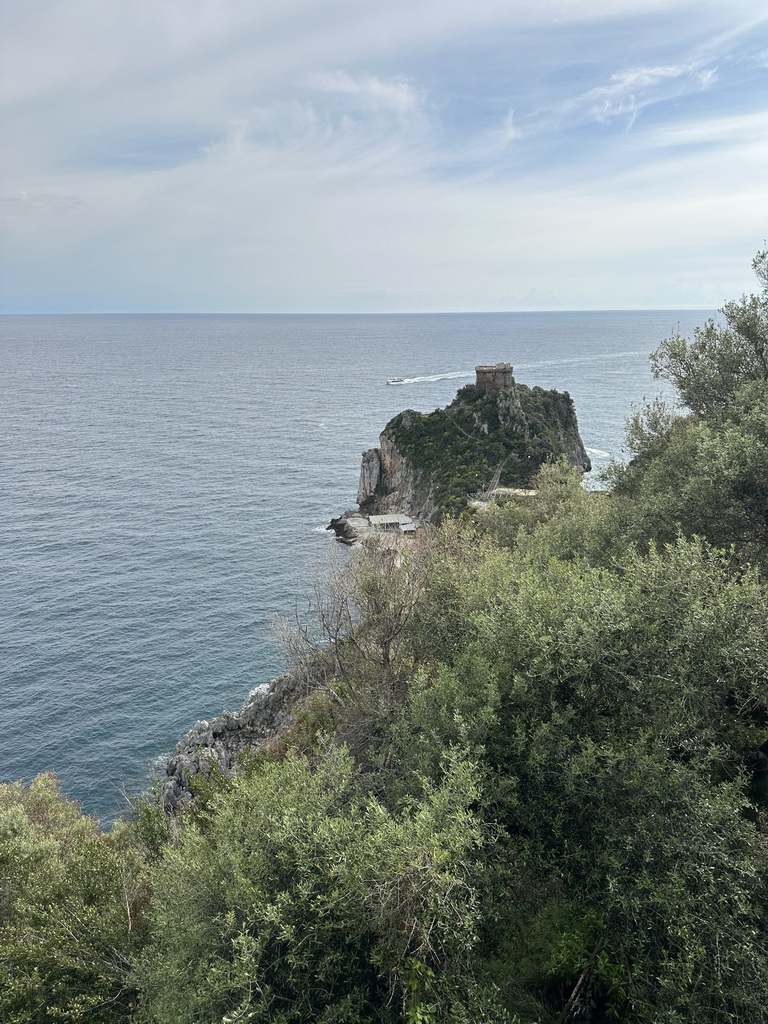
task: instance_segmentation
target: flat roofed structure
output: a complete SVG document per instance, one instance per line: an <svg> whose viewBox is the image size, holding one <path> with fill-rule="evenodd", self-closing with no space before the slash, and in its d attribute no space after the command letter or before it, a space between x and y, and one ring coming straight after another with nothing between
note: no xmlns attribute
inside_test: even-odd
<svg viewBox="0 0 768 1024"><path fill-rule="evenodd" d="M411 518L403 514L395 513L396 514L376 515L369 516L369 521L372 528L379 530L394 530L398 529L402 532L409 532L415 530L415 526Z"/></svg>

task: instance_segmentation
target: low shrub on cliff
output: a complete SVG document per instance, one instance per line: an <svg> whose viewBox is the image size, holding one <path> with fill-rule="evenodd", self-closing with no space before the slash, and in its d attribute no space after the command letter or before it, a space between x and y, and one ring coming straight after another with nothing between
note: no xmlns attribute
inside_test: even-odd
<svg viewBox="0 0 768 1024"><path fill-rule="evenodd" d="M179 843L154 871L153 941L138 971L149 1014L157 1022L246 1020L283 1024L314 1021L359 1022L373 1021L482 1020L489 999L472 981L468 968L477 940L479 905L473 880L487 831L471 808L480 793L476 769L460 755L445 757L439 784L422 783L413 803L395 814L371 797L360 802L352 759L342 749L332 745L309 760L289 754L284 761L267 764L249 778L238 778L211 814L182 830Z"/></svg>
<svg viewBox="0 0 768 1024"><path fill-rule="evenodd" d="M131 1018L138 1007L138 993L130 961L146 939L146 912L149 898L142 853L124 827L108 836L100 832L96 821L83 815L79 806L63 797L53 775L41 775L27 788L20 784L0 785L0 1019L9 1024L46 1024L51 1021L73 1022L88 1021L108 1023Z"/></svg>

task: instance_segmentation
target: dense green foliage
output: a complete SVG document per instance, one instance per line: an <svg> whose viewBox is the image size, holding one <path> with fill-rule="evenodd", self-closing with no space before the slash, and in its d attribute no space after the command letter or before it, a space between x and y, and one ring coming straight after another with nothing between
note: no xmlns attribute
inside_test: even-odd
<svg viewBox="0 0 768 1024"><path fill-rule="evenodd" d="M149 898L142 854L124 828L107 837L99 832L97 821L82 815L79 806L63 799L53 776L42 775L28 789L18 784L0 786L0 1019L8 1024L88 1021L109 1023L130 1018L137 1007L135 983L131 975L131 958L144 942L146 931L144 913Z"/></svg>
<svg viewBox="0 0 768 1024"><path fill-rule="evenodd" d="M242 1019L286 1024L308 1020L345 1022L417 1020L425 1001L439 1008L442 1019L471 1020L460 1013L479 907L473 883L475 852L483 844L485 831L470 808L479 795L475 769L458 758L447 764L438 783L423 782L418 801L395 811L357 790L353 760L340 748L332 747L310 760L290 755L281 763L267 763L250 777L237 779L211 806L205 818L189 823L154 875L157 892L155 912L156 939L139 967L150 1010L160 1021Z"/></svg>
<svg viewBox="0 0 768 1024"><path fill-rule="evenodd" d="M726 303L722 311L726 324L725 328L711 319L703 328L696 329L693 342L676 335L665 341L651 357L656 375L672 381L684 404L698 416L715 416L727 412L737 401L738 394L743 385L752 381L768 381L768 249L757 254L752 265L761 287L760 293Z"/></svg>
<svg viewBox="0 0 768 1024"><path fill-rule="evenodd" d="M144 1024L226 1024L240 1020L284 1024L609 1024L758 1024L768 1021L768 535L768 379L759 371L768 300L764 291L726 307L726 326L709 325L687 348L676 338L660 346L654 365L674 382L688 409L649 405L629 423L634 461L612 471L610 491L590 494L564 462L543 464L535 479L538 495L493 506L471 522L447 520L424 541L401 548L373 542L337 573L316 602L316 624L295 634L290 651L315 685L280 744L244 759L233 776L212 775L193 807L170 820L149 797L111 835L104 835L43 776L30 787L0 786L0 1019L11 1022L135 1020ZM420 450L428 446L432 421L418 421ZM755 263L764 285L765 255Z"/></svg>
<svg viewBox="0 0 768 1024"><path fill-rule="evenodd" d="M567 393L516 384L515 395L487 395L477 385L468 385L460 390L451 405L428 414L409 411L398 415L386 426L398 448L433 484L436 504L440 512L458 513L466 506L467 495L486 489L494 479L498 486L527 487L542 465L563 453L563 437L577 437L576 419L572 401Z"/></svg>
<svg viewBox="0 0 768 1024"><path fill-rule="evenodd" d="M701 534L717 545L735 544L745 557L764 562L768 543L768 298L768 251L759 253L752 264L762 288L758 294L725 304L725 327L710 321L690 341L676 336L663 342L652 358L656 375L671 380L690 414L682 416L658 403L637 412L630 423L629 441L636 458L626 467L617 467L612 482L615 493L627 508L637 541L653 537L669 540L681 529L686 535Z"/></svg>

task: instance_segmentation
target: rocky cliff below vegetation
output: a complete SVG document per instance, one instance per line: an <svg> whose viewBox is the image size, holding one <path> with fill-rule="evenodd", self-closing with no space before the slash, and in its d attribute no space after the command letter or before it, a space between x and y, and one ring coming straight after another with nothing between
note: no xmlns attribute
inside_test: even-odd
<svg viewBox="0 0 768 1024"><path fill-rule="evenodd" d="M465 507L468 497L500 487L526 488L543 463L565 456L571 465L590 470L591 466L579 433L574 404L569 394L516 383L510 364L502 363L492 367L476 367L476 383L462 388L449 406L425 415L408 409L392 419L381 434L379 447L364 451L357 499L361 512L368 515L403 512L424 522L433 521L445 512L456 513Z"/></svg>
<svg viewBox="0 0 768 1024"><path fill-rule="evenodd" d="M363 452L357 499L360 510L367 514L384 514L401 511L424 522L431 521L437 514L433 483L429 472L416 465L411 459L404 457L398 448L394 435L389 433L390 423L379 438L379 447ZM410 425L412 415L419 415L407 411L401 414L401 423Z"/></svg>
<svg viewBox="0 0 768 1024"><path fill-rule="evenodd" d="M160 800L167 813L174 813L192 802L196 780L203 780L215 774L230 775L241 755L269 749L279 742L280 734L294 725L296 707L316 684L306 673L295 673L281 676L258 688L236 713L225 712L216 718L198 721L179 741L166 767L165 776L161 781Z"/></svg>

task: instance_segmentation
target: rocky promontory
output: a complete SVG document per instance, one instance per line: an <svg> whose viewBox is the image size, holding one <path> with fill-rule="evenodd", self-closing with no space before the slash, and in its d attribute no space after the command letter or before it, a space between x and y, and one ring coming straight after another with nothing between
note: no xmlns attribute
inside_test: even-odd
<svg viewBox="0 0 768 1024"><path fill-rule="evenodd" d="M565 456L570 464L589 471L591 465L579 433L574 404L569 394L516 383L510 363L500 363L493 366L476 366L476 382L461 389L450 406L427 414L406 410L392 419L381 433L379 446L363 453L357 500L361 515L377 515L400 512L426 523L436 520L442 514L462 511L470 497L499 487L526 488L543 463Z"/></svg>

